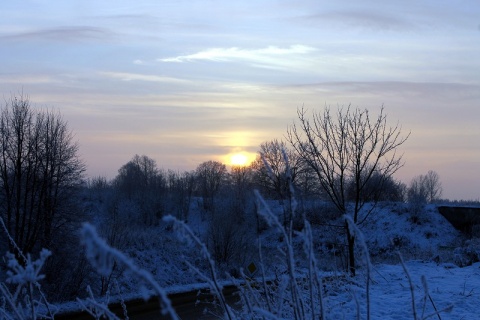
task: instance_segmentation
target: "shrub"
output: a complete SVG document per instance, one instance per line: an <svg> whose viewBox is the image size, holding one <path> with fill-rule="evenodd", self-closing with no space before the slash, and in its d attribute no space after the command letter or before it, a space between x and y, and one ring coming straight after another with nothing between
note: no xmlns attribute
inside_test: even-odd
<svg viewBox="0 0 480 320"><path fill-rule="evenodd" d="M469 266L476 262L480 261L480 239L475 238L470 240L465 241L464 245L461 247L457 247L454 251L454 263L461 267Z"/></svg>
<svg viewBox="0 0 480 320"><path fill-rule="evenodd" d="M312 201L306 203L304 207L305 216L306 220L310 222L311 225L316 226L323 225L329 223L333 220L338 218L340 214L337 208L331 202L325 201Z"/></svg>
<svg viewBox="0 0 480 320"><path fill-rule="evenodd" d="M38 317L45 319L53 319L54 313L51 307L42 291L39 281L43 280L46 277L40 273L47 259L51 256L51 252L46 249L41 249L38 260L32 261L30 254L24 255L8 232L3 220L0 217L0 223L4 230L11 245L17 249L18 257L11 253L6 253L6 258L8 271L6 273L6 283L0 283L1 304L0 305L0 319L35 319Z"/></svg>
<svg viewBox="0 0 480 320"><path fill-rule="evenodd" d="M208 247L216 263L230 271L230 272L238 273L238 266L243 266L250 260L252 253L250 248L254 242L255 228L250 226L247 219L245 217L246 213L246 209L239 205L235 198L230 197L226 197L221 201L216 201L215 206L216 210L211 213L211 218L208 232L207 241Z"/></svg>

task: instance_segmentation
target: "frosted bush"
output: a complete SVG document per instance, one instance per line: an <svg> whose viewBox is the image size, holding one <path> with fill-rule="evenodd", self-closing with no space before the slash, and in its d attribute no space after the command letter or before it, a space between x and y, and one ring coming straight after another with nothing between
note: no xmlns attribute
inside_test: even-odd
<svg viewBox="0 0 480 320"><path fill-rule="evenodd" d="M0 292L2 296L3 303L0 307L0 314L2 319L35 319L38 317L45 319L53 319L53 313L50 308L50 306L42 292L39 282L45 277L41 272L46 260L51 254L50 250L43 249L40 253L40 257L32 262L31 255L24 256L20 254L25 263L20 263L13 253L6 254L8 268L6 282L14 287L7 286L4 282L0 284Z"/></svg>
<svg viewBox="0 0 480 320"><path fill-rule="evenodd" d="M40 252L40 258L34 261L31 261L31 256L27 254L27 260L24 267L21 265L12 253L7 253L8 266L11 270L7 271L8 278L7 279L7 283L19 284L20 285L25 285L29 283L34 283L44 279L44 275L40 274L40 271L44 264L46 260L51 254L50 250L44 249Z"/></svg>
<svg viewBox="0 0 480 320"><path fill-rule="evenodd" d="M461 267L469 266L476 262L480 261L480 239L474 238L465 242L464 246L458 247L454 250L454 260L457 265Z"/></svg>
<svg viewBox="0 0 480 320"><path fill-rule="evenodd" d="M77 298L77 301L83 310L84 310L95 319L102 319L119 320L119 318L112 312L108 309L109 296L107 296L105 300L101 302L97 301L94 296L92 290L88 285L87 290L89 297L83 300ZM128 316L125 312L125 319L128 319Z"/></svg>
<svg viewBox="0 0 480 320"><path fill-rule="evenodd" d="M108 275L111 271L115 262L119 263L140 279L140 281L147 284L153 288L155 294L158 295L161 306L162 314L169 314L172 319L178 319L178 316L173 308L165 290L155 281L152 274L143 269L139 268L132 260L120 251L109 246L98 234L93 226L87 223L85 223L81 231L82 241L86 250L86 257L95 269L102 275ZM143 296L147 298L148 298L149 293ZM148 291L142 290L143 293Z"/></svg>

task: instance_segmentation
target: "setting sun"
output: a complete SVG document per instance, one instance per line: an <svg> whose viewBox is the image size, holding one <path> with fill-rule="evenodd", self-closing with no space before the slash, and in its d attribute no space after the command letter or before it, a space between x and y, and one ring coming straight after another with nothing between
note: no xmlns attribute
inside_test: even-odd
<svg viewBox="0 0 480 320"><path fill-rule="evenodd" d="M246 166L248 163L248 158L245 154L239 153L235 154L234 154L230 157L230 161L232 165L237 166Z"/></svg>

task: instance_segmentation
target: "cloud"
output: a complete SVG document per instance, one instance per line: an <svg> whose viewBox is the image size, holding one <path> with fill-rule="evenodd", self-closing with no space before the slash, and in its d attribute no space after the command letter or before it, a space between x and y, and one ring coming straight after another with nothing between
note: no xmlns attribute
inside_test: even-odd
<svg viewBox="0 0 480 320"><path fill-rule="evenodd" d="M103 28L84 26L67 26L65 27L61 27L46 29L27 31L0 35L0 39L11 40L17 41L18 40L44 40L65 42L69 42L81 40L91 40L106 39L111 37L113 33Z"/></svg>
<svg viewBox="0 0 480 320"><path fill-rule="evenodd" d="M119 79L123 81L136 81L159 82L166 82L170 83L174 82L179 83L185 83L189 81L172 77L167 77L154 75L142 74L131 73L113 72L99 72L100 75L103 76L116 79Z"/></svg>
<svg viewBox="0 0 480 320"><path fill-rule="evenodd" d="M0 74L0 84L13 84L18 85L18 84L22 85L27 84L45 84L60 83L62 82L53 75L43 74L15 74L10 73L6 74Z"/></svg>
<svg viewBox="0 0 480 320"><path fill-rule="evenodd" d="M388 30L397 30L404 31L412 28L413 26L410 22L398 15L393 15L386 12L380 12L350 11L344 10L346 11L333 11L310 15L297 18L299 20L308 23L332 25L339 24L343 26L347 25L353 28L359 28L369 30L379 30L383 31Z"/></svg>
<svg viewBox="0 0 480 320"><path fill-rule="evenodd" d="M265 48L255 49L244 49L236 47L226 48L212 48L192 54L160 59L157 60L164 62L174 62L179 63L186 62L201 61L234 62L236 61L253 63L262 66L279 66L288 64L291 62L292 56L309 54L310 53L316 51L316 49L312 47L301 45L292 45L286 48L282 48L275 46L269 46Z"/></svg>
<svg viewBox="0 0 480 320"><path fill-rule="evenodd" d="M293 84L286 86L278 86L282 90L293 89L291 90L299 89L311 90L320 88L330 92L338 92L359 94L360 93L369 93L382 95L387 94L399 93L403 96L407 95L412 96L438 97L447 96L457 98L463 97L463 99L471 98L477 100L480 96L480 84L445 82L419 82L397 81L344 81L342 82L323 82L299 84Z"/></svg>

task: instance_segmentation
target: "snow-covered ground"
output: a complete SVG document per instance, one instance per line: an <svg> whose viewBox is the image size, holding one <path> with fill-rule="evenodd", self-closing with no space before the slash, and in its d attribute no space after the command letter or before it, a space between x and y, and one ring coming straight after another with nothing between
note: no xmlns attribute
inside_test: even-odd
<svg viewBox="0 0 480 320"><path fill-rule="evenodd" d="M480 297L480 262L466 268L460 268L450 263L438 264L433 262L415 261L407 261L405 265L412 280L416 311L418 319L423 319L422 315L427 316L436 313L435 309L441 312L440 319L479 319ZM379 264L373 266L372 276L373 280L370 290L371 319L394 319L398 320L413 319L412 297L408 278L401 265ZM366 319L366 297L365 284L358 283L354 284L350 283L343 286L336 285L332 293L326 290L327 319L354 319L357 312L357 306L352 292L355 292L361 311L362 319ZM425 299L426 295L424 286L421 277L425 277L429 296ZM436 315L431 319L438 319ZM362 279L360 275L356 280Z"/></svg>
<svg viewBox="0 0 480 320"><path fill-rule="evenodd" d="M422 213L414 215L410 213L408 205L404 203L392 203L390 204L380 204L378 209L371 213L360 228L365 238L371 256L375 257L386 258L391 255L394 261L397 261L396 251L400 251L405 259L427 259L448 260L453 258L451 248L461 245L463 238L459 231L454 228L438 211L435 205L427 205Z"/></svg>
<svg viewBox="0 0 480 320"><path fill-rule="evenodd" d="M434 205L428 205L421 214L412 215L407 205L402 203L379 205L360 226L373 261L371 274L370 297L371 319L415 319L411 300L414 299L416 314L418 319L428 316L439 318L434 312L440 311L440 319L477 319L480 306L480 263L461 268L454 264L454 248L460 246L465 239L438 212ZM202 257L194 246L178 241L174 233L163 224L143 231L143 236L129 244L123 251L133 259L137 265L153 274L157 282L169 292L187 291L200 286L201 278L189 270L184 263L185 258L202 269ZM341 232L332 230L331 226L313 225L313 240L318 254L317 259L320 266L330 266L329 270L319 272L324 275L324 300L327 319L354 319L359 311L362 318L366 318L367 309L366 274L366 264L359 259L359 271L357 277L351 278L343 273L339 257L332 253L328 244L342 242ZM277 253L277 247L282 246L284 241L272 230L265 230L261 235L267 263L274 263ZM205 237L208 232L207 223L195 203L189 218L189 225L200 238ZM125 296L134 297L136 280L124 277L120 282L123 286ZM398 252L402 254L408 274L413 282L413 297L407 274L399 261ZM272 203L272 209L277 212L281 212L281 206ZM303 266L300 260L298 267L301 274ZM301 236L294 241L301 242Z"/></svg>
<svg viewBox="0 0 480 320"><path fill-rule="evenodd" d="M417 308L420 312L425 293L424 287L420 284L422 276L425 276L429 294L439 310L453 306L452 311L446 315L442 315L442 319L478 319L479 315L480 299L480 264L477 263L469 267L463 268L452 267L452 264L443 264L437 265L433 263L425 263L413 261L406 264L415 285ZM398 294L397 304L387 303L389 295L393 295L391 300L395 300L394 289L401 287L403 293L409 290L405 288L405 282L397 281L396 286L391 284L386 283L380 286L376 295L373 305L377 306L385 316L390 314L395 318L391 312L395 306L408 304L405 295ZM398 272L398 265L396 266L381 266L379 272L386 277L391 276L394 270ZM431 304L427 301L427 314L434 312ZM386 306L382 309L380 306Z"/></svg>

